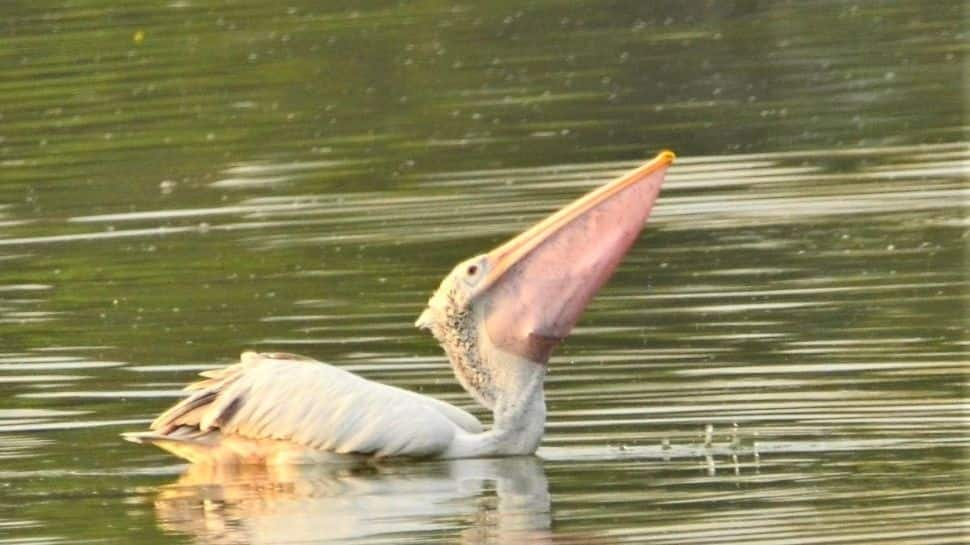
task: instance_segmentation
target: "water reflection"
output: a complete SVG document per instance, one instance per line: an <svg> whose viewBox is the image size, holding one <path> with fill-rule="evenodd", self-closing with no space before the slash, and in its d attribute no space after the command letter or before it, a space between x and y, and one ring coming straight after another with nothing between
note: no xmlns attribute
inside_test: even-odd
<svg viewBox="0 0 970 545"><path fill-rule="evenodd" d="M345 466L192 466L173 484L164 486L154 504L161 528L191 536L196 543L341 543L356 542L379 543L410 542L413 536L431 533L459 533L460 543L477 544L528 543L553 543L551 531L551 509L548 483L540 458L530 457L395 464L352 463Z"/></svg>

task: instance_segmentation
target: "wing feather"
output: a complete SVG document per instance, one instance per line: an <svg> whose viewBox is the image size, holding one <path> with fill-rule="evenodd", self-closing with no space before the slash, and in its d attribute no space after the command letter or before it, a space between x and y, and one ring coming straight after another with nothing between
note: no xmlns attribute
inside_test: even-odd
<svg viewBox="0 0 970 545"><path fill-rule="evenodd" d="M445 450L459 430L476 433L481 431L481 425L474 416L449 404L402 389L366 380L342 369L297 356L248 352L243 354L240 363L202 373L204 379L188 386L189 395L157 418L150 427L162 436L188 426L203 432L217 430L223 434L232 434L254 439L271 439L287 441L311 448L342 453L364 453L382 456L397 455L425 456Z"/></svg>

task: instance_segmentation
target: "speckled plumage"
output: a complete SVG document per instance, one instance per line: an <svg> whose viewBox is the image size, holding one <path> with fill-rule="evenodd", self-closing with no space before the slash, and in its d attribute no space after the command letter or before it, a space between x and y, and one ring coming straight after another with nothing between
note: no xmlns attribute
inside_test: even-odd
<svg viewBox="0 0 970 545"><path fill-rule="evenodd" d="M476 310L459 296L456 289L452 287L447 293L443 322L432 326L432 332L448 356L456 377L465 390L469 392L478 402L490 409L494 408L495 398L495 387L492 373L483 360L479 344L480 333L479 328L480 320L476 319Z"/></svg>

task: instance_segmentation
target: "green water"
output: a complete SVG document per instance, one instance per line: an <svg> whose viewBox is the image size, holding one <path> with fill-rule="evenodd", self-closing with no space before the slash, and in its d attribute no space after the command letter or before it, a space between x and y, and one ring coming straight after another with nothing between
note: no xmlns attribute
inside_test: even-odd
<svg viewBox="0 0 970 545"><path fill-rule="evenodd" d="M589 2L286 2L116 2L78 1L0 2L0 544L112 543L813 543L963 543L967 537L968 162L966 99L967 28L963 2ZM121 442L118 433L143 428L198 371L231 362L244 349L296 351L382 381L426 393L475 411L431 337L411 326L431 292L455 262L489 248L590 188L665 148L679 155L645 234L550 364L547 434L536 458L222 472L188 468L161 451Z"/></svg>

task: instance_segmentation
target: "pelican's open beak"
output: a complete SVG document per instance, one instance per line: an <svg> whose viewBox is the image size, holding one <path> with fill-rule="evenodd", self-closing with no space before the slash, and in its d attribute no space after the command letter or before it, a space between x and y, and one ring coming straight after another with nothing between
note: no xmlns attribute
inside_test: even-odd
<svg viewBox="0 0 970 545"><path fill-rule="evenodd" d="M651 161L580 198L489 253L489 266L477 299L484 304L486 330L490 339L498 348L524 356L538 363L546 363L552 351L568 334L593 296L608 279L639 234L659 193L665 172L675 158L674 152L663 151Z"/></svg>

